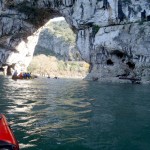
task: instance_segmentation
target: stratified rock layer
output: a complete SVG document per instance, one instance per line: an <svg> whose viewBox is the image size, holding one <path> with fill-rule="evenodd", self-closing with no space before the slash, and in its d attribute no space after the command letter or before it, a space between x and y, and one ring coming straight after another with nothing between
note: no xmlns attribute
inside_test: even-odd
<svg viewBox="0 0 150 150"><path fill-rule="evenodd" d="M1 48L0 52L1 60L1 64L7 64L9 65L18 63L19 61L26 60L21 63L29 62L27 58L32 56L33 51L29 47L22 51L22 46L18 46L21 41L24 41L24 45L26 45L27 36L31 35L35 30L44 24L47 20L56 16L64 16L72 29L77 35L77 45L83 59L87 62L91 64L91 71L88 77L91 78L95 77L102 78L109 78L118 76L139 77L148 80L150 79L150 46L149 41L150 33L149 35L150 28L149 24L150 18L150 0L27 0L29 1L21 0L1 0L0 3L0 35L1 37L0 42ZM9 58L13 56L15 59ZM21 60L19 60L19 56L21 56Z"/></svg>

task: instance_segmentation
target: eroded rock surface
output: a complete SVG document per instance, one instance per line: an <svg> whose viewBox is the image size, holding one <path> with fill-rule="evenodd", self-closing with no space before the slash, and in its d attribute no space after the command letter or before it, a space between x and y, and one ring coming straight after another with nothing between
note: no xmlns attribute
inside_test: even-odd
<svg viewBox="0 0 150 150"><path fill-rule="evenodd" d="M18 63L20 61L18 55L24 58L32 57L32 50L30 49L21 50L22 46L18 46L21 41L27 42L27 37L33 33L38 28L48 21L47 20L56 16L64 16L72 29L77 35L77 45L83 59L87 62L91 64L91 69L88 77L109 78L121 75L132 77L141 77L146 80L150 80L150 46L149 41L150 33L149 35L150 28L149 24L150 18L150 0L27 0L0 0L0 37L0 47L1 65L7 64L10 65ZM15 59L9 58L13 55Z"/></svg>

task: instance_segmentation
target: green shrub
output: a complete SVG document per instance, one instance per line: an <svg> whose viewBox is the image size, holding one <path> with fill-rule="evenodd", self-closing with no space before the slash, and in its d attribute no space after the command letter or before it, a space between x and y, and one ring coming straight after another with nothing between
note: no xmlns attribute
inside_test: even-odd
<svg viewBox="0 0 150 150"><path fill-rule="evenodd" d="M94 37L99 30L100 28L98 25L94 25L92 28L92 33Z"/></svg>

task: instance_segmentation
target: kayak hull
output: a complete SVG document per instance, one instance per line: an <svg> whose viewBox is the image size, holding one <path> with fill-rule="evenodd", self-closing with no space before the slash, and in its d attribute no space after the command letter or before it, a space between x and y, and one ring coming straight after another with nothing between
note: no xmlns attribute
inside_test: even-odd
<svg viewBox="0 0 150 150"><path fill-rule="evenodd" d="M19 146L18 142L15 137L11 128L10 127L10 126L7 121L5 116L2 114L0 114L0 148L5 148L9 150L19 150Z"/></svg>

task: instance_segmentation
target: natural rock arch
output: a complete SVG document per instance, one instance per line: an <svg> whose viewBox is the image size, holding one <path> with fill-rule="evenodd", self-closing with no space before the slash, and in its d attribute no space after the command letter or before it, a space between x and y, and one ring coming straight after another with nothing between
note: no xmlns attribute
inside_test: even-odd
<svg viewBox="0 0 150 150"><path fill-rule="evenodd" d="M38 28L43 26L48 20L53 18L55 17L64 16L58 10L57 8L60 3L59 2L43 1L32 0L28 1L24 0L23 1L11 0L2 0L0 1L1 17L1 24L0 37L1 35L0 44L0 51L1 59L0 65L4 68L6 69L5 65L6 66L11 66L7 68L10 73L9 69L12 65L14 68L15 64L25 63L23 64L27 67L32 57L34 50L35 43L32 48L26 47L26 44L30 39L27 38L34 33Z"/></svg>
<svg viewBox="0 0 150 150"><path fill-rule="evenodd" d="M28 36L32 34L35 30L41 26L49 19L55 16L64 16L72 29L77 35L77 45L82 57L85 61L90 63L92 67L91 70L90 78L96 74L99 77L114 77L119 74L123 74L128 67L127 62L133 62L135 65L134 71L136 75L141 77L143 76L149 78L150 74L150 45L148 41L150 32L149 20L148 17L150 13L149 6L150 8L150 2L146 0L139 0L135 2L134 0L127 1L121 0L91 0L87 1L81 0L0 0L0 12L1 10L0 19L0 57L1 55L0 64L3 65L11 65L23 60L27 62L28 57L32 56L32 52L27 49L24 51L20 49L25 42ZM120 51L125 56L122 58L116 57L111 53L115 50ZM107 65L107 60L110 59L114 62L114 65L110 66ZM100 58L104 58L106 59L97 61L97 54L101 54ZM141 13L145 11L145 19L141 18ZM123 16L120 20L120 14L123 14ZM96 62L103 62L100 64ZM21 43L22 39L24 43ZM20 42L21 44L18 46Z"/></svg>

